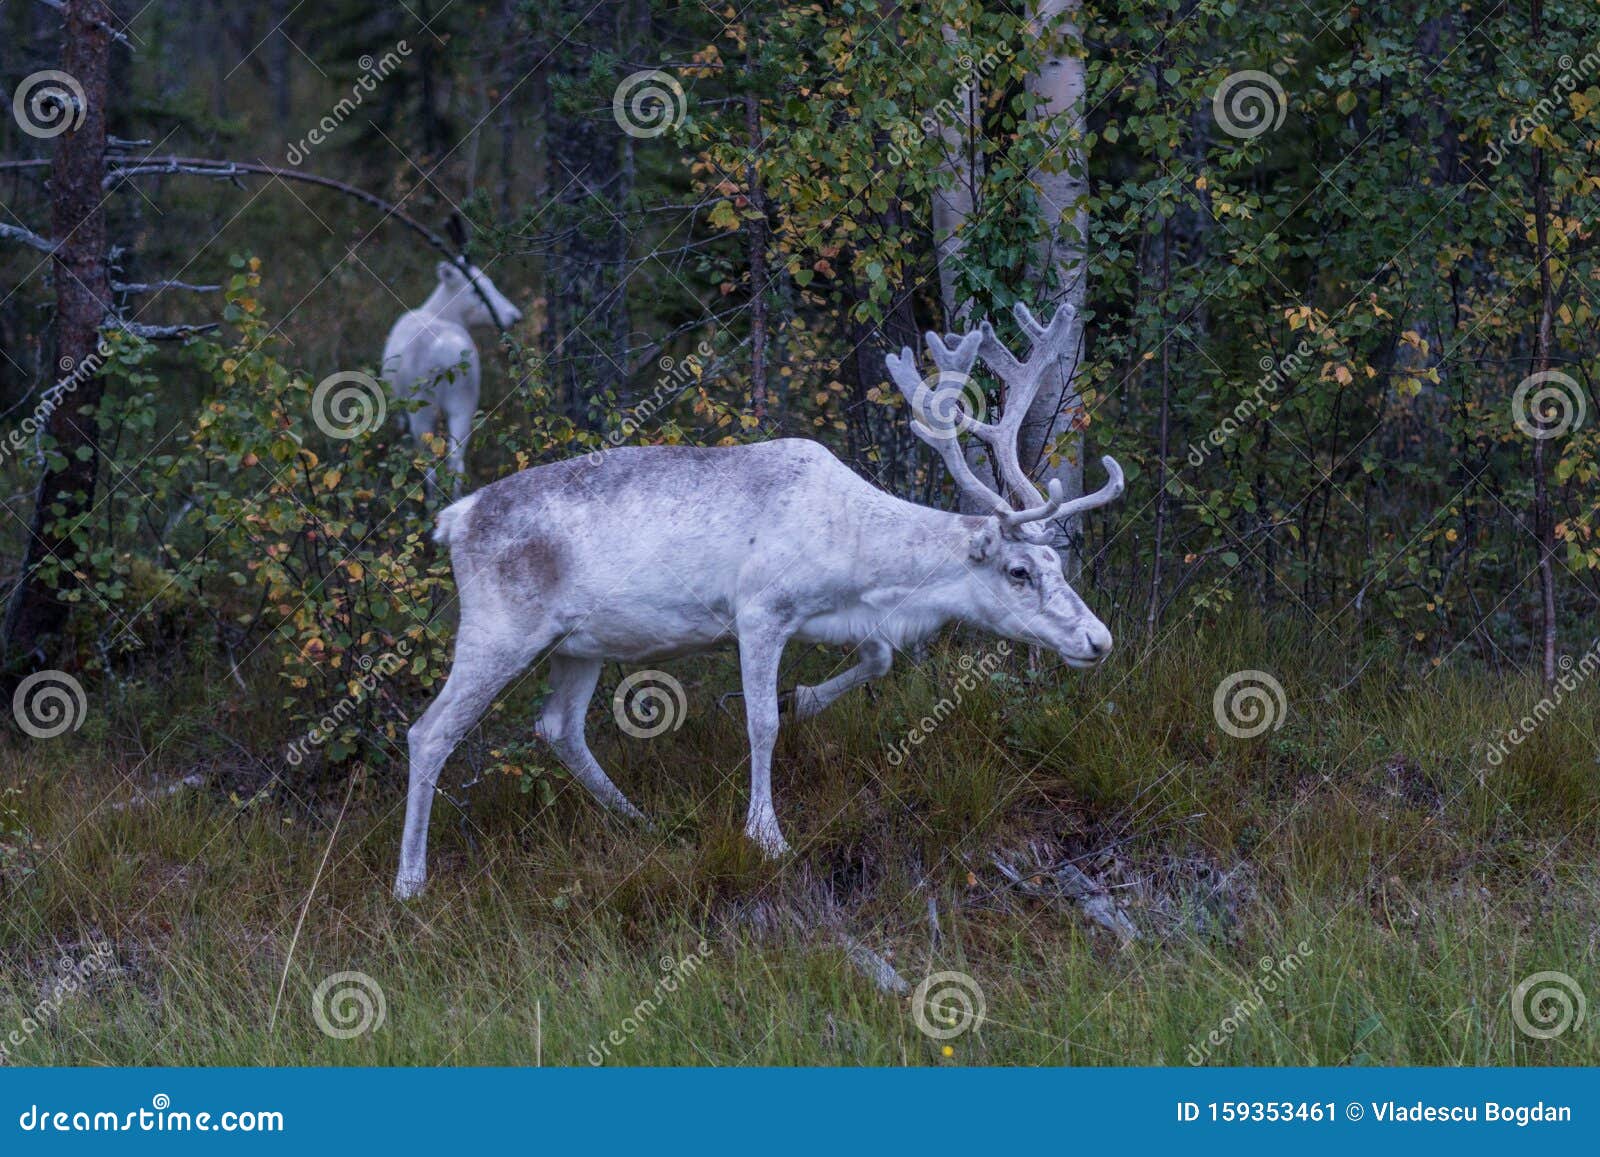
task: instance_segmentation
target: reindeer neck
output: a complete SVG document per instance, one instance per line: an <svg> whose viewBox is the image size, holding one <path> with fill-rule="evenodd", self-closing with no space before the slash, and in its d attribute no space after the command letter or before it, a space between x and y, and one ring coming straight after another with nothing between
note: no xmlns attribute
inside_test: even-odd
<svg viewBox="0 0 1600 1157"><path fill-rule="evenodd" d="M461 316L463 294L452 296L443 284L436 285L432 293L419 308L418 312L424 313L439 320L453 322L464 326Z"/></svg>

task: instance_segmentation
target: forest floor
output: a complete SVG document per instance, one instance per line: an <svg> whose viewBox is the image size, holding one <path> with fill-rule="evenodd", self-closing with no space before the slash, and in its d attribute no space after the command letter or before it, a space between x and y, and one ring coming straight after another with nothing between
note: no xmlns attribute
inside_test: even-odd
<svg viewBox="0 0 1600 1157"><path fill-rule="evenodd" d="M19 1064L1443 1064L1599 1064L1600 1002L1600 687L1576 686L1517 743L1506 737L1542 696L1537 681L1456 656L1436 667L1299 626L1244 621L1198 633L1185 626L1146 654L1131 629L1103 670L1022 672L1019 654L994 669L987 640L954 637L816 719L784 728L776 756L775 797L793 855L767 864L741 836L748 783L744 735L731 656L674 666L689 705L682 728L649 740L628 737L611 722L611 667L590 712L591 745L614 779L656 822L650 831L610 819L531 747L538 678L512 692L449 765L433 821L430 886L410 904L390 897L404 800L393 771L297 792L263 785L283 724L264 706L242 706L224 672L128 687L72 737L0 744L0 1062ZM1283 685L1285 709L1260 736L1238 739L1218 726L1212 698L1223 678L1242 669L1269 673ZM870 951L913 987L943 972L920 997L874 984ZM796 654L785 681L834 671L837 654ZM459 786L510 749L526 773Z"/></svg>

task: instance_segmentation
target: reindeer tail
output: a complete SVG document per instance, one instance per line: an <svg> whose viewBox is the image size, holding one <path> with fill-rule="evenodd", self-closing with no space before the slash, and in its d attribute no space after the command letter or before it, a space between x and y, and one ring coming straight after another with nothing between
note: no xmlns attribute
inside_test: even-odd
<svg viewBox="0 0 1600 1157"><path fill-rule="evenodd" d="M433 535L434 542L444 546L449 546L454 536L459 532L462 520L469 512L477 497L476 493L453 503L441 511L436 518L436 528Z"/></svg>

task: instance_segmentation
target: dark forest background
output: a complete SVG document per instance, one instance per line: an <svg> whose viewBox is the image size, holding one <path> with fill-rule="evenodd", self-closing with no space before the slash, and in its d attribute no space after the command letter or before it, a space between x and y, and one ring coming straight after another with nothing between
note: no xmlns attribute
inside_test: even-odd
<svg viewBox="0 0 1600 1157"><path fill-rule="evenodd" d="M1082 527L1084 582L1124 639L1203 621L1229 604L1308 619L1328 647L1353 637L1421 662L1545 668L1586 639L1596 603L1596 140L1600 135L1600 15L1591 3L1432 4L1049 3L1031 12L1001 4L352 3L106 4L111 39L105 93L104 242L116 308L133 326L221 325L153 344L125 330L97 387L73 393L72 445L27 439L4 460L10 670L60 663L131 670L179 644L280 661L295 684L347 650L394 642L399 613L430 621L449 579L420 545L420 469L387 427L361 444L329 443L307 421L300 392L334 372L375 368L388 326L430 291L437 254L393 210L443 237L453 214L470 226L469 254L527 315L510 334L480 334L487 382L471 483L608 443L815 436L885 487L928 502L949 501L942 472L912 435L883 367L884 352L989 315L1014 343L1010 304L1079 303L1085 333L1032 455L1036 471L1066 476L1109 451L1129 468L1129 495ZM0 254L0 415L16 424L62 374L56 282L49 257L18 238L52 233L52 145L0 122L0 197L10 235ZM0 11L0 78L8 92L63 60L62 16L20 1ZM224 160L299 169L375 194L390 210L313 183L214 168ZM654 70L650 123L630 133L616 104L626 77ZM20 587L81 614L17 614ZM56 480L39 514L41 469L82 461ZM168 279L221 287L221 294L150 286Z"/></svg>

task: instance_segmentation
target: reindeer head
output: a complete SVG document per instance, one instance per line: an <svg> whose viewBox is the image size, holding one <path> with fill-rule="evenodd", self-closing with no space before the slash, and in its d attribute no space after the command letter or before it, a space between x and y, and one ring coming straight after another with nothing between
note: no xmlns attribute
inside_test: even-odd
<svg viewBox="0 0 1600 1157"><path fill-rule="evenodd" d="M441 316L448 316L465 327L511 326L522 319L522 313L494 285L480 269L473 265L466 266L473 281L468 281L468 273L453 262L441 261L437 267L439 286L437 293L442 297Z"/></svg>
<svg viewBox="0 0 1600 1157"><path fill-rule="evenodd" d="M1048 368L1065 353L1073 332L1071 306L1061 306L1048 325L1041 325L1021 302L1014 315L1033 343L1027 362L1020 362L1001 345L987 320L966 336L926 334L927 347L939 371L937 388L931 389L918 373L910 347L885 359L891 376L912 407L914 432L939 453L966 499L994 515L976 520L967 555L971 595L968 621L1005 637L1054 650L1073 667L1089 667L1098 664L1112 648L1111 634L1066 581L1059 555L1049 545L1048 520L1065 519L1116 500L1125 488L1122 469L1110 455L1101 459L1110 479L1100 491L1064 502L1059 480L1052 479L1042 494L1018 461L1018 436ZM995 424L973 416L965 387L978 356L1003 383L1002 416ZM986 444L999 481L1019 505L980 480L967 461L958 437L962 432L973 434Z"/></svg>

